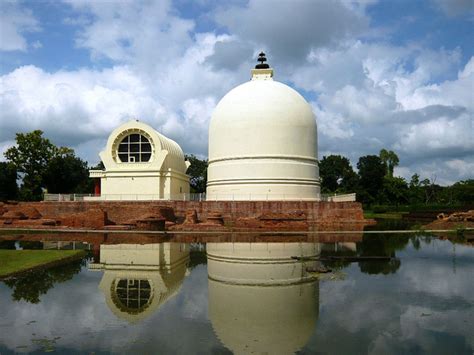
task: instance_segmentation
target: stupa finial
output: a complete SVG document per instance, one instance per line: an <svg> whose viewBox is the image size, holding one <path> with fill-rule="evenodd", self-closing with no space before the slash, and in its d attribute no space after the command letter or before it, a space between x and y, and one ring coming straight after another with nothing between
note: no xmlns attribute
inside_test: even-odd
<svg viewBox="0 0 474 355"><path fill-rule="evenodd" d="M260 63L255 66L255 69L268 69L270 68L268 64L266 63L267 59L264 52L262 52L264 51L260 52L258 59L257 59Z"/></svg>

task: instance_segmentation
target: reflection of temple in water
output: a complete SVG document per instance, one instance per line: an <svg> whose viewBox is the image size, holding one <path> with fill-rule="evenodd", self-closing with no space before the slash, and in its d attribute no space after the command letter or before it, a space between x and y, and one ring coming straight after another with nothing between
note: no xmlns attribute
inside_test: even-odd
<svg viewBox="0 0 474 355"><path fill-rule="evenodd" d="M189 258L189 245L182 243L156 243L154 244L130 244L100 245L100 263L90 264L90 269L104 271L99 287L104 294L108 306L116 316L132 323L141 321L154 312L177 293L186 275L187 265Z"/></svg>
<svg viewBox="0 0 474 355"><path fill-rule="evenodd" d="M209 316L216 335L227 348L237 354L292 354L306 345L314 331L319 314L319 282L306 270L317 266L316 258L320 255L320 245L316 243L207 243L209 286ZM293 257L300 257L299 261Z"/></svg>
<svg viewBox="0 0 474 355"><path fill-rule="evenodd" d="M91 250L92 248L92 244L86 242L76 241L42 241L43 247L43 249L48 250L56 249L59 250Z"/></svg>

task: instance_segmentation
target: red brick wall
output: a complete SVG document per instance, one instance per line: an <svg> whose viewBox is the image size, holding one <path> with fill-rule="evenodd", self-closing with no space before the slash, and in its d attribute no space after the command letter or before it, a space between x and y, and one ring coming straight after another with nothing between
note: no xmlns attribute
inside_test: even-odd
<svg viewBox="0 0 474 355"><path fill-rule="evenodd" d="M363 221L363 212L361 204L357 202L320 202L298 201L172 201L88 201L86 202L31 202L19 203L19 207L28 206L35 207L44 218L56 218L63 214L83 212L92 209L100 208L106 211L109 219L117 224L123 223L133 219L137 219L145 215L155 214L162 207L172 207L178 217L184 217L186 210L196 209L199 220L206 220L208 212L218 212L222 214L225 220L235 220L240 217L256 217L264 213L288 213L300 211L306 214L309 222L316 223L359 222Z"/></svg>

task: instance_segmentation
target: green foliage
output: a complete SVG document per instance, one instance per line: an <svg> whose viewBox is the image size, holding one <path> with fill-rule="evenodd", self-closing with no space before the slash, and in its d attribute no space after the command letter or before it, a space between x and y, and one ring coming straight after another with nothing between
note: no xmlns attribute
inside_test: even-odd
<svg viewBox="0 0 474 355"><path fill-rule="evenodd" d="M399 177L394 177L386 175L383 180L383 186L378 198L379 202L391 204L406 204L408 201L409 190L407 182L403 178Z"/></svg>
<svg viewBox="0 0 474 355"><path fill-rule="evenodd" d="M331 192L347 193L355 191L358 183L358 176L353 170L348 159L339 155L332 155L325 157L319 162L320 176L322 181L321 184L321 189L323 193L333 193Z"/></svg>
<svg viewBox="0 0 474 355"><path fill-rule="evenodd" d="M434 210L446 209L446 207L458 208L474 205L474 179L460 181L450 186L441 186L436 183L436 179L421 179L419 174L414 174L408 183L404 178L392 176L394 169L399 163L399 159L396 153L390 150L382 149L379 156L369 155L360 157L357 166L358 174L354 173L348 159L339 155L332 155L325 157L320 161L321 191L325 193L345 193L356 192L358 201L363 202L365 206L370 208L374 214L396 211L403 212Z"/></svg>
<svg viewBox="0 0 474 355"><path fill-rule="evenodd" d="M14 165L9 163L4 162L0 162L0 201L5 200L13 200L17 198L18 192L18 188L16 180L17 180L17 171Z"/></svg>
<svg viewBox="0 0 474 355"><path fill-rule="evenodd" d="M409 202L413 204L422 203L424 194L422 186L421 187L420 177L418 174L414 174L411 178L409 185Z"/></svg>
<svg viewBox="0 0 474 355"><path fill-rule="evenodd" d="M358 199L363 202L371 204L376 201L383 187L386 168L381 159L375 155L368 155L359 158L357 165L360 179L359 182Z"/></svg>
<svg viewBox="0 0 474 355"><path fill-rule="evenodd" d="M388 152L386 149L382 149L379 154L379 156L383 163L386 168L386 176L389 177L393 177L393 175L394 167L399 165L399 159L396 153L390 150Z"/></svg>
<svg viewBox="0 0 474 355"><path fill-rule="evenodd" d="M90 168L93 170L105 170L105 166L103 162L101 160L98 164Z"/></svg>
<svg viewBox="0 0 474 355"><path fill-rule="evenodd" d="M202 193L206 191L207 179L207 174L208 160L202 160L193 155L186 155L185 157L191 164L186 173L191 176L190 177L191 192L196 193Z"/></svg>
<svg viewBox="0 0 474 355"><path fill-rule="evenodd" d="M22 200L41 200L43 196L43 188L47 188L51 192L65 193L78 192L86 192L91 191L92 187L88 177L87 164L83 161L75 156L72 149L65 147L58 147L51 143L49 139L43 137L43 133L40 129L27 133L16 133L16 145L8 149L4 154L9 163L20 175L22 182L18 197Z"/></svg>
<svg viewBox="0 0 474 355"><path fill-rule="evenodd" d="M446 210L449 206L449 210L454 210L462 208L465 204L455 203L449 205L442 203L436 203L428 204L420 203L418 204L405 204L401 205L389 204L380 205L378 204L373 204L370 208L372 212L377 214L393 212L405 213L414 212L439 211Z"/></svg>
<svg viewBox="0 0 474 355"><path fill-rule="evenodd" d="M46 170L49 161L57 153L57 148L47 139L42 136L43 132L39 129L29 133L16 133L16 146L9 148L4 154L8 161L16 168L18 172L22 174L23 181L20 190L20 198L24 200L41 200L42 196L42 188L43 176Z"/></svg>
<svg viewBox="0 0 474 355"><path fill-rule="evenodd" d="M451 187L452 191L453 199L458 201L462 203L474 203L474 179L468 179L470 180L461 181L456 183Z"/></svg>
<svg viewBox="0 0 474 355"><path fill-rule="evenodd" d="M72 154L54 156L49 162L44 175L44 183L49 193L82 193L91 191L90 182L87 163Z"/></svg>

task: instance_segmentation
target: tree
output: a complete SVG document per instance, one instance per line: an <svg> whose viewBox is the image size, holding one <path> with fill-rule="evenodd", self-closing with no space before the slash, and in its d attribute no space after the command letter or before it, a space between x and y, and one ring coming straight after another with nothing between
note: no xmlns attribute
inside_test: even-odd
<svg viewBox="0 0 474 355"><path fill-rule="evenodd" d="M360 188L358 192L358 199L365 203L371 203L375 202L383 186L386 169L385 165L379 157L374 155L368 155L359 158L357 165L359 172L359 178L360 176L359 184Z"/></svg>
<svg viewBox="0 0 474 355"><path fill-rule="evenodd" d="M17 177L17 170L12 164L4 162L0 162L0 200L12 200L17 198L18 190L17 181L16 183Z"/></svg>
<svg viewBox="0 0 474 355"><path fill-rule="evenodd" d="M202 160L193 155L186 155L185 157L191 164L187 171L187 173L190 177L191 192L198 193L202 193L206 191L207 179L207 174L208 160Z"/></svg>
<svg viewBox="0 0 474 355"><path fill-rule="evenodd" d="M379 202L389 204L394 204L398 205L407 203L409 199L409 190L407 182L403 178L399 177L395 177L385 176L383 182L383 187L379 197Z"/></svg>
<svg viewBox="0 0 474 355"><path fill-rule="evenodd" d="M452 187L454 199L462 203L470 204L474 204L474 179L468 179L470 180L459 181L452 185Z"/></svg>
<svg viewBox="0 0 474 355"><path fill-rule="evenodd" d="M434 182L436 182L436 177L434 177L431 181L427 178L421 181L420 183L422 190L424 193L424 203L427 204L435 202L437 202L437 195L442 188Z"/></svg>
<svg viewBox="0 0 474 355"><path fill-rule="evenodd" d="M345 157L338 155L332 155L325 157L319 162L320 176L322 180L321 185L322 192L330 193L331 192L354 192L357 186L358 180L357 174L353 170L348 159Z"/></svg>
<svg viewBox="0 0 474 355"><path fill-rule="evenodd" d="M386 168L386 176L393 177L393 173L395 165L397 167L399 163L399 159L396 153L390 150L388 152L386 149L382 149L379 154L379 156Z"/></svg>
<svg viewBox="0 0 474 355"><path fill-rule="evenodd" d="M18 133L16 136L16 146L9 148L4 154L8 161L18 172L22 181L19 197L23 200L42 200L43 188L47 187L52 192L80 192L91 191L91 183L88 178L87 167L86 163L74 155L74 150L66 147L58 147L51 143L49 139L43 137L43 133L40 129L29 133Z"/></svg>
<svg viewBox="0 0 474 355"><path fill-rule="evenodd" d="M90 182L87 163L74 155L75 154L67 153L69 154L58 155L52 158L49 162L44 175L44 184L49 193L82 193L91 191Z"/></svg>
<svg viewBox="0 0 474 355"><path fill-rule="evenodd" d="M40 129L29 133L16 133L16 146L9 148L4 154L8 161L15 167L22 177L22 184L20 190L20 197L24 200L39 200L42 198L43 176L46 170L48 164L51 159L57 153L58 148L51 143L49 139L42 137L43 133Z"/></svg>
<svg viewBox="0 0 474 355"><path fill-rule="evenodd" d="M414 174L411 178L409 185L409 202L412 204L418 204L423 202L424 200L423 195L423 191L421 186L420 177L418 174Z"/></svg>

